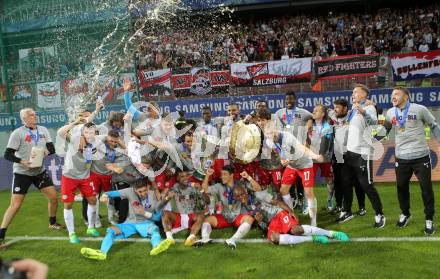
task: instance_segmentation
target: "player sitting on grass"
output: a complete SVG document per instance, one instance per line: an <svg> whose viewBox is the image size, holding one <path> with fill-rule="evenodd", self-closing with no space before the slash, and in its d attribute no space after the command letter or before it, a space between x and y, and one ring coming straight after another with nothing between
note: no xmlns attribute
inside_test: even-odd
<svg viewBox="0 0 440 279"><path fill-rule="evenodd" d="M305 225L300 225L299 221L290 207L282 201L274 199L267 191L262 191L261 187L248 173L244 172L241 175L250 182L255 192L255 203L249 204L249 196L246 190L241 186L235 186L233 195L235 199L243 204L252 214L262 228L267 229L267 237L270 242L281 245L290 245L305 242L316 242L324 244L329 243L328 238L333 238L345 242L349 242L349 238L344 232L330 231L313 226Z"/></svg>
<svg viewBox="0 0 440 279"><path fill-rule="evenodd" d="M118 197L129 200L129 214L127 219L124 223L114 225L109 228L99 250L88 248L82 248L81 253L84 257L96 260L106 260L108 252L112 246L114 239L125 239L137 233L142 237L150 237L153 249L150 251L150 255L153 256L165 251L169 248L171 241L167 240L161 240L158 226L153 221L160 221L160 211L164 204L157 199L158 194L149 187L145 181L140 180L132 187L116 191L111 191L102 195L101 202L106 203L109 197L114 198Z"/></svg>
<svg viewBox="0 0 440 279"><path fill-rule="evenodd" d="M202 185L204 192L207 193L217 200L221 202L222 209L221 214L214 214L206 217L202 227L202 239L196 243L200 245L206 244L211 242L210 235L213 227L219 229L233 226L238 228L235 234L224 242L234 250L236 247L236 242L238 241L248 233L255 219L251 215L246 214L242 204L239 202L233 199L233 189L244 182L234 180L234 170L232 166L226 164L221 171L221 183L217 183L213 185L209 186L210 177L215 173L213 169L208 169Z"/></svg>

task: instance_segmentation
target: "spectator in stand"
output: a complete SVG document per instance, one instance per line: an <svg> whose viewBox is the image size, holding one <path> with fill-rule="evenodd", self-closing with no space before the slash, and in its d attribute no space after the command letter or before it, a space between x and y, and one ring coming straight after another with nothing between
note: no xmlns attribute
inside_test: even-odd
<svg viewBox="0 0 440 279"><path fill-rule="evenodd" d="M159 26L145 30L146 38L140 45L137 53L139 69L143 70L210 65L227 65L231 63L275 60L306 57L318 57L325 58L342 55L379 53L386 54L394 52L428 51L440 48L440 7L438 3L433 3L422 8L390 9L380 9L370 14L366 13L330 12L326 15L289 15L246 20L222 23L210 18L206 23L207 18L186 20L174 25ZM9 67L9 77L14 84L31 80L40 81L54 80L60 77L70 79L90 70L94 51L101 44L102 38L93 38L87 37L88 47L69 48L65 41L60 43L59 57L51 57L44 62L36 53L32 53L27 61ZM18 62L18 55L12 53L9 57Z"/></svg>

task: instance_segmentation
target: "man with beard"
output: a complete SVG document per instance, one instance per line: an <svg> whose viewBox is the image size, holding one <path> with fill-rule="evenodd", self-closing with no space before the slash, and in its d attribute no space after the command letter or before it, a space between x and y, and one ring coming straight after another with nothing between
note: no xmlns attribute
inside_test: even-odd
<svg viewBox="0 0 440 279"><path fill-rule="evenodd" d="M341 213L344 198L343 177L343 167L344 161L343 157L347 150L348 130L348 124L347 120L349 111L348 106L348 101L344 99L339 99L334 101L334 109L329 111L329 116L333 124L335 136L334 139L334 150L332 168L333 166L334 180L334 187L336 206L336 213ZM359 207L358 215L363 217L366 213L365 208L365 194L358 183L354 183L355 191ZM353 216L352 212L337 216L337 221L342 223L351 220ZM352 193L351 196L347 195L347 198L351 200L354 199Z"/></svg>
<svg viewBox="0 0 440 279"><path fill-rule="evenodd" d="M421 189L425 215L425 224L424 233L428 235L434 234L435 230L433 222L434 212L434 193L432 187L431 173L432 171L430 152L425 136L424 128L427 124L436 138L440 143L440 131L438 123L430 111L424 106L410 102L408 89L404 87L395 87L392 92L392 98L393 107L387 111L386 118L386 122L389 130L395 126L395 141L396 145L395 152L395 167L398 198L401 211L397 225L400 228L406 227L411 216L410 211L410 200L409 183L413 173L417 177Z"/></svg>
<svg viewBox="0 0 440 279"><path fill-rule="evenodd" d="M279 142L279 133L274 121L271 121L271 113L267 110L261 110L256 113L255 119L256 123L263 132L264 138L262 150L260 155L259 166L257 170L257 174L259 179L259 182L264 188L271 184L276 192L279 193L283 169L281 162L281 145Z"/></svg>

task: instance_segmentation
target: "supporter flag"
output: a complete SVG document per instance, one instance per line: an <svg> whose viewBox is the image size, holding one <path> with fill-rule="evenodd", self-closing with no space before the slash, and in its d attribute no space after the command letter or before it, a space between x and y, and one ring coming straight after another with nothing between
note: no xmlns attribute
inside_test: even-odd
<svg viewBox="0 0 440 279"><path fill-rule="evenodd" d="M321 80L342 78L362 76L373 76L378 74L379 68L379 55L351 55L347 56L338 56L314 62L314 70L316 79Z"/></svg>
<svg viewBox="0 0 440 279"><path fill-rule="evenodd" d="M213 94L226 93L229 86L229 82L230 76L229 71L221 69L221 66L214 66L208 67L204 67L183 68L173 69L172 82L173 91L176 97L193 96L201 96L209 94Z"/></svg>
<svg viewBox="0 0 440 279"><path fill-rule="evenodd" d="M260 63L237 63L231 64L231 77L232 83L236 86L253 86L276 85L306 81L310 81L311 73L311 58L300 58L296 59L289 59L277 61L272 61Z"/></svg>
<svg viewBox="0 0 440 279"><path fill-rule="evenodd" d="M60 84L59 82L48 82L44 83L41 83L37 84L37 90L38 94L37 101L38 107L46 109L54 108L58 108L61 107L61 103Z"/></svg>
<svg viewBox="0 0 440 279"><path fill-rule="evenodd" d="M141 94L145 97L152 96L170 96L172 91L171 88L171 69L163 69L155 71L138 71L138 77L141 90Z"/></svg>
<svg viewBox="0 0 440 279"><path fill-rule="evenodd" d="M415 79L420 79L429 78L440 77L440 49L435 51L425 52L416 52L403 54L399 54L391 56L391 62L393 73L393 77L394 81L401 81Z"/></svg>

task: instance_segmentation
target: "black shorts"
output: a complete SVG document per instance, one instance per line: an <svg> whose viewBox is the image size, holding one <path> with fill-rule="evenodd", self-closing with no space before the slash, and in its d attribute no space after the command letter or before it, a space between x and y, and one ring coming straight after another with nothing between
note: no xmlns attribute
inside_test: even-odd
<svg viewBox="0 0 440 279"><path fill-rule="evenodd" d="M25 195L32 184L37 188L40 190L47 187L54 186L53 182L49 175L48 176L47 171L45 171L35 176L31 176L20 174L14 173L14 175L12 185L12 193L15 194L20 194Z"/></svg>

